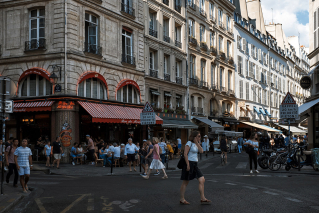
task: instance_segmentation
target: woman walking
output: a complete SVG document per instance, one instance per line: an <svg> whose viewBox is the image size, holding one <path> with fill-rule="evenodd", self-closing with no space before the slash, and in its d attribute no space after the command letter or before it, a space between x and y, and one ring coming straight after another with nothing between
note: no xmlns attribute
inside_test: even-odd
<svg viewBox="0 0 319 213"><path fill-rule="evenodd" d="M49 142L48 140L47 145L45 145L44 150L47 161L46 162L46 167L51 167L50 162L51 149L52 147L50 145L50 140Z"/></svg>
<svg viewBox="0 0 319 213"><path fill-rule="evenodd" d="M201 171L198 167L197 165L198 159L198 152L203 153L203 149L200 145L201 136L199 131L193 131L190 136L188 141L185 146L184 155L185 160L186 164L182 169L181 180L183 180L180 190L180 204L189 205L190 203L186 201L184 196L185 194L186 188L190 180L197 178L199 183L199 189L201 200L201 204L211 204L212 201L211 201L207 199L206 198L204 194L204 187L205 179Z"/></svg>
<svg viewBox="0 0 319 213"><path fill-rule="evenodd" d="M161 162L160 153L160 149L158 143L159 142L158 138L153 138L154 146L153 154L153 158L152 162L150 166L150 168L147 174L147 176L143 176L143 178L148 179L149 179L150 174L153 169L160 170L158 169L162 169L164 176L163 175L162 179L167 179L168 177L165 171L165 167L163 163Z"/></svg>
<svg viewBox="0 0 319 213"><path fill-rule="evenodd" d="M225 139L225 136L222 136L220 143L221 154L221 158L224 153L225 156L225 164L227 164L227 139Z"/></svg>
<svg viewBox="0 0 319 213"><path fill-rule="evenodd" d="M253 173L252 166L252 161L254 161L254 164L255 172L258 173L260 172L257 169L257 153L259 145L258 140L257 142L258 137L256 132L255 134L254 131L251 135L250 140L243 144L249 146L246 149L250 150L248 151L250 163L250 173Z"/></svg>

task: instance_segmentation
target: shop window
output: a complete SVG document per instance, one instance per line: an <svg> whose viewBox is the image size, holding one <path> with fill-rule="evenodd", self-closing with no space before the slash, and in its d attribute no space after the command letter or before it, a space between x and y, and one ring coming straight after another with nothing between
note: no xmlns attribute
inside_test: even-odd
<svg viewBox="0 0 319 213"><path fill-rule="evenodd" d="M150 98L152 107L155 111L158 107L159 109L159 101L158 103L160 93L158 91L154 90L150 90Z"/></svg>
<svg viewBox="0 0 319 213"><path fill-rule="evenodd" d="M171 94L169 92L165 92L164 95L164 108L166 109L170 109L171 107Z"/></svg>
<svg viewBox="0 0 319 213"><path fill-rule="evenodd" d="M32 74L25 77L21 83L20 95L21 96L44 96L51 95L52 93L52 84L46 79L39 75L33 74Z"/></svg>
<svg viewBox="0 0 319 213"><path fill-rule="evenodd" d="M129 85L124 86L119 90L117 92L117 100L122 102L131 103L139 104L140 102L139 96L139 92L136 87L132 86L134 85L129 84Z"/></svg>
<svg viewBox="0 0 319 213"><path fill-rule="evenodd" d="M78 96L90 98L101 99L107 99L106 97L107 91L105 86L103 82L96 78L89 78L91 79L87 79L79 84L78 87Z"/></svg>
<svg viewBox="0 0 319 213"><path fill-rule="evenodd" d="M176 108L178 108L182 106L182 96L180 95L176 95Z"/></svg>

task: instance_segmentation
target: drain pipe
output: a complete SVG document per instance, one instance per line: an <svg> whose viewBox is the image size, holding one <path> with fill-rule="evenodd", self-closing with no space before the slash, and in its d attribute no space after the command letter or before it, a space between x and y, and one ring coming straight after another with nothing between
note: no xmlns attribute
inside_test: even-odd
<svg viewBox="0 0 319 213"><path fill-rule="evenodd" d="M64 0L65 18L65 27L64 44L64 94L67 94L67 71L66 73L67 67L67 32L68 34L67 27L67 0Z"/></svg>

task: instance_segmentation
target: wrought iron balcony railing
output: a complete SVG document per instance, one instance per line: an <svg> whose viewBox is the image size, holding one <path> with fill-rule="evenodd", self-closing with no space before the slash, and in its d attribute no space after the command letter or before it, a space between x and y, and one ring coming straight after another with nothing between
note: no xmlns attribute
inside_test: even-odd
<svg viewBox="0 0 319 213"><path fill-rule="evenodd" d="M166 81L170 81L170 74L166 73L164 73L164 80Z"/></svg>
<svg viewBox="0 0 319 213"><path fill-rule="evenodd" d="M163 40L168 43L170 43L170 37L165 35L163 37L165 38Z"/></svg>
<svg viewBox="0 0 319 213"><path fill-rule="evenodd" d="M158 78L158 71L156 70L151 69L149 70L150 72L150 76L156 78Z"/></svg>
<svg viewBox="0 0 319 213"><path fill-rule="evenodd" d="M176 83L182 85L182 77L176 77Z"/></svg>
<svg viewBox="0 0 319 213"><path fill-rule="evenodd" d="M193 78L190 78L189 81L189 85L192 86L198 86L198 80Z"/></svg>
<svg viewBox="0 0 319 213"><path fill-rule="evenodd" d="M211 53L213 56L217 56L217 49L215 47L211 47Z"/></svg>
<svg viewBox="0 0 319 213"><path fill-rule="evenodd" d="M218 90L218 89L217 85L213 84L212 84L210 88L212 90Z"/></svg>
<svg viewBox="0 0 319 213"><path fill-rule="evenodd" d="M208 49L207 44L205 42L201 42L200 44L200 48L205 51L209 50Z"/></svg>
<svg viewBox="0 0 319 213"><path fill-rule="evenodd" d="M175 41L175 46L181 48L182 47L182 43L180 41L176 40Z"/></svg>
<svg viewBox="0 0 319 213"><path fill-rule="evenodd" d="M191 37L190 35L189 39L189 43L190 43L195 46L197 46L197 41L195 37Z"/></svg>
<svg viewBox="0 0 319 213"><path fill-rule="evenodd" d="M222 92L226 92L226 88L222 86L220 86L220 91Z"/></svg>
<svg viewBox="0 0 319 213"><path fill-rule="evenodd" d="M135 57L130 55L122 54L122 63L131 64L132 65L136 65L135 61Z"/></svg>
<svg viewBox="0 0 319 213"><path fill-rule="evenodd" d="M200 81L200 87L207 88L208 90L208 83L204 81Z"/></svg>
<svg viewBox="0 0 319 213"><path fill-rule="evenodd" d="M195 10L196 9L195 6L194 2L190 1L188 1L188 6L193 9Z"/></svg>
<svg viewBox="0 0 319 213"><path fill-rule="evenodd" d="M191 111L192 113L196 113L196 108L195 107L191 107Z"/></svg>
<svg viewBox="0 0 319 213"><path fill-rule="evenodd" d="M197 107L197 113L199 114L203 114L203 108L201 107Z"/></svg>
<svg viewBox="0 0 319 213"><path fill-rule="evenodd" d="M203 8L199 8L199 10L200 14L206 17L206 13L204 9Z"/></svg>
<svg viewBox="0 0 319 213"><path fill-rule="evenodd" d="M157 38L157 31L150 28L149 31L149 35L153 36L153 37Z"/></svg>
<svg viewBox="0 0 319 213"><path fill-rule="evenodd" d="M135 17L135 9L132 7L126 4L122 3L121 4L121 12L123 12L130 15Z"/></svg>
<svg viewBox="0 0 319 213"><path fill-rule="evenodd" d="M102 56L102 47L98 46L99 45L92 44L85 42L84 45L84 52L86 52L94 54L101 56Z"/></svg>
<svg viewBox="0 0 319 213"><path fill-rule="evenodd" d="M45 50L46 48L46 39L42 39L44 38L37 40L26 41L25 44L25 51L40 50Z"/></svg>
<svg viewBox="0 0 319 213"><path fill-rule="evenodd" d="M169 6L169 0L163 0L163 2L165 5Z"/></svg>

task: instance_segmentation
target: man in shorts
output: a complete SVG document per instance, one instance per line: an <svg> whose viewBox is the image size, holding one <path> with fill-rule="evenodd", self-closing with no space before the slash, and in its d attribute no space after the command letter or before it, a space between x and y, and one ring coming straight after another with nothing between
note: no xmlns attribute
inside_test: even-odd
<svg viewBox="0 0 319 213"><path fill-rule="evenodd" d="M80 153L79 155L77 151L78 145L77 141L75 144L74 142L74 146L71 148L70 155L72 159L72 165L75 165L75 160L83 158L82 157L82 156Z"/></svg>
<svg viewBox="0 0 319 213"><path fill-rule="evenodd" d="M151 164L153 160L153 150L154 148L151 141L149 139L147 142L148 146L147 155L145 157L145 171L148 171L148 168Z"/></svg>
<svg viewBox="0 0 319 213"><path fill-rule="evenodd" d="M14 153L14 158L15 162L20 178L20 182L24 193L27 193L28 189L27 183L28 183L30 176L30 168L32 171L32 154L31 149L27 147L28 141L25 139L22 140L22 145L16 149L16 150Z"/></svg>
<svg viewBox="0 0 319 213"><path fill-rule="evenodd" d="M132 139L130 138L128 139L128 143L125 147L124 154L126 156L125 159L126 157L128 164L129 162L129 166L130 172L132 172L131 165L133 161L134 172L135 171L137 171L135 167L136 167L135 151L139 151L139 150L136 145L132 143Z"/></svg>
<svg viewBox="0 0 319 213"><path fill-rule="evenodd" d="M56 139L55 143L54 141L52 145L53 145L53 155L55 160L53 162L52 166L54 167L55 162L57 162L57 169L59 169L59 166L61 158L61 153L63 153L63 151L61 145L61 141L60 143L61 138L58 136Z"/></svg>

